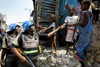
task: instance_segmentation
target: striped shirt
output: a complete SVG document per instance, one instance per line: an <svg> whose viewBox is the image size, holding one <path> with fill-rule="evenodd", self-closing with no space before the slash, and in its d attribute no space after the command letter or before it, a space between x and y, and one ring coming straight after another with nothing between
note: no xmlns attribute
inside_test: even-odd
<svg viewBox="0 0 100 67"><path fill-rule="evenodd" d="M75 15L79 16L81 12L81 4L80 4L76 6L75 11Z"/></svg>
<svg viewBox="0 0 100 67"><path fill-rule="evenodd" d="M81 8L81 4L80 4L76 6L75 11L75 15L80 16L81 10L82 12ZM88 11L92 12L92 11L91 4L88 10Z"/></svg>

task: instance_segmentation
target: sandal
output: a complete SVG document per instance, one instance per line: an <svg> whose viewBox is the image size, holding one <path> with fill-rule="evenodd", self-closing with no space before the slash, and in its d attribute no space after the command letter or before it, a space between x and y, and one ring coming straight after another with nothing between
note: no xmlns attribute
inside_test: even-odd
<svg viewBox="0 0 100 67"><path fill-rule="evenodd" d="M78 55L76 54L73 56L80 61L85 61L81 59L80 59Z"/></svg>

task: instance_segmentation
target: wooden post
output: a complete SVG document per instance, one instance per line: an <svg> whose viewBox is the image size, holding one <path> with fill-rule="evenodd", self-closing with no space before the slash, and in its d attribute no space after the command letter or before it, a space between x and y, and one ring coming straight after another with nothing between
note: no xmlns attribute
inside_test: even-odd
<svg viewBox="0 0 100 67"><path fill-rule="evenodd" d="M37 13L36 11L36 24L38 24L40 22L40 18L41 8L41 1L37 0L37 1L36 5L37 4L36 9ZM38 31L38 26L37 28L37 33ZM37 26L38 25L36 25L36 26Z"/></svg>
<svg viewBox="0 0 100 67"><path fill-rule="evenodd" d="M56 0L56 1L55 5L56 3L55 9L56 21L56 29L59 25L59 18L60 6L60 0ZM57 34L56 37L57 35L56 40L57 46L59 46L59 44L58 40L59 36L57 32Z"/></svg>
<svg viewBox="0 0 100 67"><path fill-rule="evenodd" d="M36 0L32 0L33 2L33 7L34 11L33 18L34 23L37 24L37 19L36 21L37 17L37 8L36 10L37 7ZM36 33L37 31L37 25L35 27L36 29Z"/></svg>

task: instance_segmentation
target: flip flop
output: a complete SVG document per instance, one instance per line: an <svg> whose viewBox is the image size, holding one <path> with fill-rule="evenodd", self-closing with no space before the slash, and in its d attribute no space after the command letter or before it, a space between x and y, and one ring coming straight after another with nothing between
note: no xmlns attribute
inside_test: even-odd
<svg viewBox="0 0 100 67"><path fill-rule="evenodd" d="M81 59L80 59L78 55L76 54L73 56L80 61L85 61Z"/></svg>

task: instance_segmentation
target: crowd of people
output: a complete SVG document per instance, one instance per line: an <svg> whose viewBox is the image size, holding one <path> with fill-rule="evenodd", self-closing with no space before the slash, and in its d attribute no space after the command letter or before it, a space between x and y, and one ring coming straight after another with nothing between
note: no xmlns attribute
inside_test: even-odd
<svg viewBox="0 0 100 67"><path fill-rule="evenodd" d="M73 56L79 60L79 61L84 62L84 61L86 57L86 53L90 44L91 38L93 34L93 30L92 19L93 16L91 10L91 2L87 0L83 1L84 0L79 0L80 4L75 8L74 7L70 7L68 10L69 14L66 18L63 25L60 25L56 30L55 25L55 20L56 16L54 15L50 15L49 17L51 24L50 26L46 28L47 27L42 27L39 25L37 27L42 29L37 33L36 34L35 24L30 21L25 21L22 26L24 31L20 33L20 26L18 24L14 23L9 26L9 31L6 32L2 30L4 29L0 27L0 51L2 48L1 58L0 62L2 67L31 67L30 64L25 56L22 55L19 51L19 49L26 55L28 56L35 66L36 66L37 58L39 54L39 40L38 33L42 34L46 31L46 30L51 29L51 31L52 32L48 33L47 37L49 37L51 41L51 53L53 53L57 54L56 37L56 32L57 32L62 29L67 25L67 31L65 40L66 42L66 54L69 54L69 45L71 44L78 39L77 43L76 44L76 49L77 53ZM6 59L5 57L6 55Z"/></svg>

